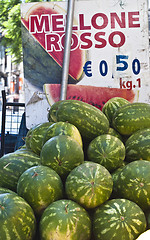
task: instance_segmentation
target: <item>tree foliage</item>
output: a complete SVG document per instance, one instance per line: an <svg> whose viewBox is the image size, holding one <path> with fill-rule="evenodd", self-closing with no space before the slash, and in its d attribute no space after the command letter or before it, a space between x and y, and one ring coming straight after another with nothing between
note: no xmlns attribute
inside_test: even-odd
<svg viewBox="0 0 150 240"><path fill-rule="evenodd" d="M24 0L26 1L20 0L0 0L0 30L2 35L1 40L1 44L3 44L6 48L7 54L11 54L13 57L13 61L16 63L20 63L22 60L22 49L21 30L21 23L20 4L23 2L27 3L28 2L43 2L43 0ZM50 0L53 1L55 0ZM58 1L60 0L56 0Z"/></svg>

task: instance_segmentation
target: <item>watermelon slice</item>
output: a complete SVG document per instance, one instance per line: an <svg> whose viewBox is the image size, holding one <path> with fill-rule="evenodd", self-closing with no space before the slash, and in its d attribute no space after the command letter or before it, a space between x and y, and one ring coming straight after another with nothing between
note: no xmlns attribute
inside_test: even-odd
<svg viewBox="0 0 150 240"><path fill-rule="evenodd" d="M54 32L47 32L43 30L40 32L38 31L34 33L30 33L30 24L31 26L30 20L29 22L31 16L38 16L39 20L40 23L41 19L41 16L47 15L51 18L54 15L62 14L65 16L67 11L56 4L48 2L44 2L40 3L36 3L32 5L26 13L21 19L22 25L26 28L29 33L38 43L49 55L49 60L51 64L51 68L59 69L58 70L58 74L55 74L55 81L52 82L58 83L58 80L60 76L59 73L60 69L58 68L62 68L64 51L63 46L60 51L53 48L53 51L50 51L47 49L46 38L47 35L52 33ZM74 80L74 83L76 83L80 80L83 75L83 66L85 62L87 56L85 55L87 54L85 50L81 50L79 46L77 46L72 52L71 50L70 57L69 74L71 78L70 82ZM61 31L57 31L53 33L56 34L60 40L65 33L65 32ZM72 32L75 33L78 37L79 33L79 32L76 30ZM74 20L74 24L77 24L75 18ZM31 71L34 66L34 64L32 64L31 69ZM32 45L31 52L34 47ZM62 46L64 42L65 41L62 41ZM40 57L40 52L39 54L39 59ZM43 65L43 63L40 64ZM25 48L24 51L26 50ZM34 51L36 50L35 48ZM48 65L47 68L49 67Z"/></svg>
<svg viewBox="0 0 150 240"><path fill-rule="evenodd" d="M101 87L92 86L80 85L68 84L67 87L67 95L66 99L78 100L89 103L90 104L102 110L103 105L110 99L114 97L121 97L126 99L131 102L133 102L137 100L137 94L136 92L132 90L115 88ZM55 102L59 101L60 100L59 95L60 97L61 84L44 84L43 89L46 95L47 100L50 106Z"/></svg>

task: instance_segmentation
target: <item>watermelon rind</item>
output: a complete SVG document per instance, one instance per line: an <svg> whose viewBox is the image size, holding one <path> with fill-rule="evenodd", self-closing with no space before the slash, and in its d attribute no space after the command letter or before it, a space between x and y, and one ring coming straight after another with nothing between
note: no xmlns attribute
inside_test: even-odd
<svg viewBox="0 0 150 240"><path fill-rule="evenodd" d="M74 125L67 122L57 122L55 123L54 123L50 126L49 126L44 135L43 142L43 144L51 138L55 136L62 135L67 135L71 137L77 141L81 146L81 147L83 146L82 139L81 135L79 131Z"/></svg>
<svg viewBox="0 0 150 240"><path fill-rule="evenodd" d="M136 103L131 103L123 106L118 109L114 114L112 121L112 124L113 128L117 130L120 134L129 136L133 134L135 132L141 129L148 128L150 127L150 104L146 103L138 102L134 102Z"/></svg>
<svg viewBox="0 0 150 240"><path fill-rule="evenodd" d="M65 183L65 190L68 198L74 201L75 201L81 205L86 209L95 208L103 203L108 200L112 192L113 187L113 183L112 178L109 172L106 168L101 165L97 163L87 161L72 170L68 176Z"/></svg>
<svg viewBox="0 0 150 240"><path fill-rule="evenodd" d="M102 111L107 117L110 123L110 126L112 126L112 122L113 116L117 109L118 109L122 106L126 105L130 103L129 101L123 98L119 97L115 97L110 99L104 104L104 105L102 109Z"/></svg>
<svg viewBox="0 0 150 240"><path fill-rule="evenodd" d="M109 128L109 122L107 118L104 113L97 108L87 103L81 101L75 100L65 100L59 104L57 109L56 114L57 121L67 121L77 127L80 133L83 138L89 140L89 141L102 134L107 133L107 132Z"/></svg>
<svg viewBox="0 0 150 240"><path fill-rule="evenodd" d="M80 144L75 140L71 137L66 135L59 135L49 139L43 146L41 151L40 160L41 165L47 166L51 168L56 171L61 178L65 179L72 169L81 164L84 162L84 153L82 148Z"/></svg>
<svg viewBox="0 0 150 240"><path fill-rule="evenodd" d="M122 169L117 178L116 184L116 189L118 196L118 197L123 198L129 199L137 204L145 211L147 211L150 207L150 162L146 160L137 160L129 163Z"/></svg>
<svg viewBox="0 0 150 240"><path fill-rule="evenodd" d="M45 122L40 124L39 124L35 127L32 130L30 135L27 134L26 139L26 141L29 141L29 148L35 153L38 155L40 155L41 150L43 145L43 141L44 135L49 126L50 126L54 123L52 122ZM29 137L29 140L28 139Z"/></svg>
<svg viewBox="0 0 150 240"><path fill-rule="evenodd" d="M0 240L33 240L34 236L35 236L36 226L36 219L33 211L31 207L24 199L17 195L9 193L3 193L5 194L0 194Z"/></svg>
<svg viewBox="0 0 150 240"><path fill-rule="evenodd" d="M30 205L34 211L36 215L36 216L40 216L48 205L57 200L63 198L63 184L59 175L52 169L48 167L44 166L36 166L28 169L21 175L18 181L17 186L17 191L18 195L24 198Z"/></svg>
<svg viewBox="0 0 150 240"><path fill-rule="evenodd" d="M108 134L104 134L102 135L101 135L92 140L89 145L87 151L88 160L99 163L100 164L107 168L108 171L112 172L116 169L120 167L122 165L125 158L125 147L122 141L116 137Z"/></svg>
<svg viewBox="0 0 150 240"><path fill-rule="evenodd" d="M119 198L121 199L113 199L109 200L97 208L94 214L93 223L93 231L95 239L96 240L135 240L140 234L146 230L146 220L145 215L141 208L135 203L127 199Z"/></svg>
<svg viewBox="0 0 150 240"><path fill-rule="evenodd" d="M141 159L150 161L150 128L145 128L147 129L142 129L137 131L130 136L127 140L125 144L126 152L126 160L130 162L136 160Z"/></svg>
<svg viewBox="0 0 150 240"><path fill-rule="evenodd" d="M47 207L44 212L41 218L40 223L40 230L41 240L53 239L58 240L90 240L91 232L91 221L89 215L85 209L75 202L70 200L63 199L54 202Z"/></svg>
<svg viewBox="0 0 150 240"><path fill-rule="evenodd" d="M19 150L21 151L17 151L10 153L6 154L0 158L0 187L2 187L7 188L11 190L16 191L17 185L18 180L22 173L29 168L33 166L36 166L40 164L40 157L30 151L23 151Z"/></svg>

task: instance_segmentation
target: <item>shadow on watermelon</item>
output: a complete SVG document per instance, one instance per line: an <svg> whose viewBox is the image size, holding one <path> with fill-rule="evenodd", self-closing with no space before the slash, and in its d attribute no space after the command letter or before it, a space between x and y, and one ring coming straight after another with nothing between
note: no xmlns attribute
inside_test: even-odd
<svg viewBox="0 0 150 240"><path fill-rule="evenodd" d="M25 16L21 18L22 32L23 57L24 71L24 77L33 85L40 89L42 89L44 83L61 83L62 76L63 54L64 50L58 51L53 50L52 52L46 51L45 41L45 37L46 33L44 31L32 34L29 31L29 19L31 15L35 15L39 17L43 14L51 16L53 14L58 14L60 13L65 15L66 11L58 6L57 3L43 2L41 3L32 4L30 9L26 12ZM87 52L77 47L75 50L71 51L70 55L69 76L68 80L69 84L76 84L82 78L83 74L83 65L87 56ZM57 34L61 37L64 32L58 32ZM76 34L80 34L76 31L75 32Z"/></svg>
<svg viewBox="0 0 150 240"><path fill-rule="evenodd" d="M69 99L82 101L92 105L96 107L101 110L102 110L103 105L110 99L114 97L121 97L126 99L131 102L136 101L136 93L132 90L115 88L101 87L92 86L80 85L68 84L67 89L67 95L66 99L68 100ZM61 84L44 84L43 89L46 95L47 100L50 106L55 102L59 101L60 100L59 95L60 97Z"/></svg>

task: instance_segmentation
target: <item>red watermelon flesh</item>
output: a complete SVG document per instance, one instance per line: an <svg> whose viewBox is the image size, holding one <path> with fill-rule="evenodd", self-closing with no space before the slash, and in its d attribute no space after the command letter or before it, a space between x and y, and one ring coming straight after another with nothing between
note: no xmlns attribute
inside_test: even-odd
<svg viewBox="0 0 150 240"><path fill-rule="evenodd" d="M52 5L49 3L42 3L37 3L30 8L25 17L21 19L22 22L28 30L29 32L29 19L31 15L35 15L39 17L40 20L41 15L48 15L51 17L52 14L58 14L64 12L63 14L66 14L65 10L56 5L52 9ZM71 51L70 56L69 74L73 79L78 80L81 76L83 72L83 65L85 61L85 51L80 49L78 46L75 50ZM54 48L52 52L47 51L50 56L56 61L58 65L62 67L63 63L63 54L64 50L63 49L60 51L56 51ZM43 30L41 33L32 33L32 35L39 43L46 51L45 40L46 34ZM55 32L61 37L66 32ZM77 34L75 35L78 35L78 32L76 31L73 32Z"/></svg>
<svg viewBox="0 0 150 240"><path fill-rule="evenodd" d="M67 87L67 95L66 99L79 100L85 102L94 106L102 110L103 105L110 99L114 97L121 97L126 99L131 102L132 102L136 100L136 94L137 93L132 90L115 88L101 87L92 86L80 85L68 84ZM61 85L59 84L44 84L43 88L46 95L47 100L50 105L60 100L59 96L60 96Z"/></svg>

